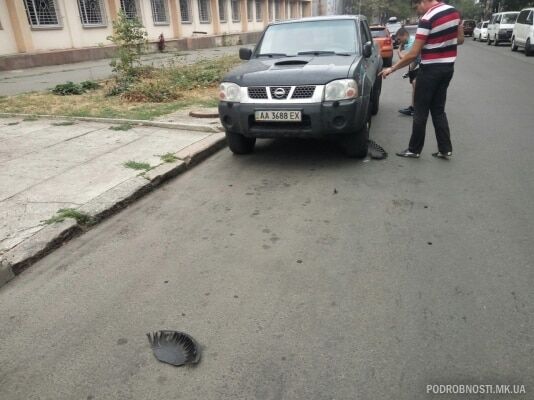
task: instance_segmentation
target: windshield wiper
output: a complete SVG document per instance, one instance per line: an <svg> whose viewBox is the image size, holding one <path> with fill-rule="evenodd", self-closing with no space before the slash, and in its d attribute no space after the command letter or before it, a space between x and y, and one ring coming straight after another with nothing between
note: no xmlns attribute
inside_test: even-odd
<svg viewBox="0 0 534 400"><path fill-rule="evenodd" d="M289 57L286 54L282 53L260 53L262 54L258 54L257 57L263 57L261 56L270 57Z"/></svg>

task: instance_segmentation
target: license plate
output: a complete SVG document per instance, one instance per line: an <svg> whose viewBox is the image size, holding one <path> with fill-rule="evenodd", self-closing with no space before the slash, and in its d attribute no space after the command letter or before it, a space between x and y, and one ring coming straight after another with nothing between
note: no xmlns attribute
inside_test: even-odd
<svg viewBox="0 0 534 400"><path fill-rule="evenodd" d="M255 120L258 121L281 122L302 122L302 116L301 111L255 111Z"/></svg>

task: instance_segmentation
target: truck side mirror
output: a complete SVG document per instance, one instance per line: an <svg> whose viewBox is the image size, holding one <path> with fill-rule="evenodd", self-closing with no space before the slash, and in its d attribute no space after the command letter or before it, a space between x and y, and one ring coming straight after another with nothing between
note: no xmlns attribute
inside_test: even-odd
<svg viewBox="0 0 534 400"><path fill-rule="evenodd" d="M239 58L242 60L250 60L252 56L252 50L248 48L240 48L239 51Z"/></svg>
<svg viewBox="0 0 534 400"><path fill-rule="evenodd" d="M369 58L372 54L373 45L372 42L368 41L370 42L366 42L363 47L363 55L365 58Z"/></svg>

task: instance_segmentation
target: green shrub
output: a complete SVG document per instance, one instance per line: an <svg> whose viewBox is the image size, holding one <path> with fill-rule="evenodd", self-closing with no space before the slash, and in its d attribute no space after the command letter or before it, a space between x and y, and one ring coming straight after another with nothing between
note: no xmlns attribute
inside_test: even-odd
<svg viewBox="0 0 534 400"><path fill-rule="evenodd" d="M59 95L65 96L66 95L79 95L84 93L85 91L83 87L81 85L73 83L72 81L68 81L68 82L64 84L60 84L56 85L52 91L54 94Z"/></svg>
<svg viewBox="0 0 534 400"><path fill-rule="evenodd" d="M87 91L88 90L94 90L100 88L100 86L97 82L91 81L85 81L80 84L82 88L83 89Z"/></svg>

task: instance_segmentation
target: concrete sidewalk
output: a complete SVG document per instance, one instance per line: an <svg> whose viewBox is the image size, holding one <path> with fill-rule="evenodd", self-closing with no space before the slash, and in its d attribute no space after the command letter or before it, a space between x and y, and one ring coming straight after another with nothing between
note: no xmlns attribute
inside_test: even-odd
<svg viewBox="0 0 534 400"><path fill-rule="evenodd" d="M61 223L49 224L45 222L56 214L59 209L72 208L96 221L132 199L156 186L162 181L183 171L200 157L223 146L225 137L219 130L216 119L198 119L194 130L173 129L154 126L136 126L127 130L110 130L115 124L84 121L70 121L65 124L58 120L25 120L21 117L0 118L0 286L37 257L43 254L66 235L85 227L78 225L74 219L68 219ZM149 164L149 171L135 169L125 166L130 161ZM192 122L187 120L185 110L168 119ZM174 154L167 162L163 161L161 155Z"/></svg>
<svg viewBox="0 0 534 400"><path fill-rule="evenodd" d="M60 65L5 71L0 71L0 95L13 95L26 92L46 90L60 84L70 81L77 83L87 80L99 80L109 78L112 74L110 63L111 59L101 59L99 60ZM228 55L238 55L240 47L252 47L253 45L233 46L184 51L173 51L162 53L155 53L142 56L142 63L146 65L162 66L172 61L178 64L191 64L203 59L212 59Z"/></svg>

